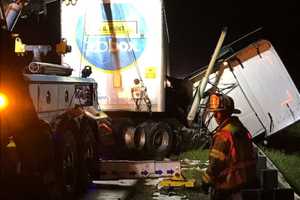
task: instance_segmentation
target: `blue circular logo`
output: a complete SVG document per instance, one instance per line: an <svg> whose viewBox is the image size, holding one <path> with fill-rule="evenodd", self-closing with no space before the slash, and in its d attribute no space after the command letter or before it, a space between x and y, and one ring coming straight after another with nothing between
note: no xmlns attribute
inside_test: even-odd
<svg viewBox="0 0 300 200"><path fill-rule="evenodd" d="M105 12L104 4L103 3L99 11L100 13L99 18L95 19L96 33L90 33L86 32L86 25L84 16L79 16L76 29L76 42L81 54L88 62L100 69L112 71L117 69L121 69L135 62L142 54L146 45L146 39L144 36L147 30L145 21L143 17L131 4L120 3L118 4L110 4L111 17L107 17L106 13L110 13L107 11Z"/></svg>

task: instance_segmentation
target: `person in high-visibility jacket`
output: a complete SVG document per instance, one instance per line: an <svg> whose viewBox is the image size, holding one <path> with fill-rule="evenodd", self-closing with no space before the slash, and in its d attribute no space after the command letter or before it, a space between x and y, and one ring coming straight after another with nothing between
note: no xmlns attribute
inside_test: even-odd
<svg viewBox="0 0 300 200"><path fill-rule="evenodd" d="M131 89L132 100L133 99L134 100L136 108L136 111L140 111L142 110L141 105L142 107L142 100L146 104L148 113L149 112L151 112L151 102L148 96L147 92L147 88L143 85L142 81L138 79L134 79L134 85Z"/></svg>
<svg viewBox="0 0 300 200"><path fill-rule="evenodd" d="M211 187L211 200L230 200L241 199L241 189L253 187L256 182L256 158L252 142L251 135L245 126L241 122L238 117L231 115L241 113L241 111L234 108L234 102L232 98L223 94L215 93L210 96L208 110L213 113L215 119L218 125L218 127L213 135L212 143L209 152L209 165L202 177L202 189L208 193L209 188Z"/></svg>

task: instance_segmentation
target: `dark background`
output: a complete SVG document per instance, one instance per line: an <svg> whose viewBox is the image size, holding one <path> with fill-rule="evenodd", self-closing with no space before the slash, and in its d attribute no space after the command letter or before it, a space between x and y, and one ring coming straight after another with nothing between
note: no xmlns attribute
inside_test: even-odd
<svg viewBox="0 0 300 200"><path fill-rule="evenodd" d="M228 0L224 1L212 0L201 1L193 0L188 1L180 0L164 0L166 16L170 39L169 48L171 75L181 78L202 67L207 65L215 47L221 32L223 26L228 26L228 32L224 44L228 44L242 36L262 26L262 30L240 42L246 44L261 38L268 39L273 45L280 56L298 88L300 87L300 71L298 71L300 54L300 6L296 5L296 1L285 0L277 1L255 0L241 1ZM21 30L25 30L22 36L25 42L32 44L36 43L53 44L57 43L60 39L59 31L60 27L59 18L60 13L59 8L59 2L55 2L48 4L48 17L29 15L26 20L21 20L16 28L16 32Z"/></svg>
<svg viewBox="0 0 300 200"><path fill-rule="evenodd" d="M280 56L298 88L300 85L300 73L299 68L300 48L300 6L296 5L296 1L267 1L263 0L233 1L228 0L224 1L199 1L165 0L165 7L168 24L170 39L171 73L176 76L182 77L208 64L210 57L213 52L221 32L223 26L228 26L228 33L223 44L228 44L242 36L260 27L264 29L253 35L251 39L258 38L268 39L273 45Z"/></svg>

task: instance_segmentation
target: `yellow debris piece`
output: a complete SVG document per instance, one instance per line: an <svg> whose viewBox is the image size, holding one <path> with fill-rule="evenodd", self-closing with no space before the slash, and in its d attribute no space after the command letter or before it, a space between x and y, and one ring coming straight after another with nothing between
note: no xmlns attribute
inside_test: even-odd
<svg viewBox="0 0 300 200"><path fill-rule="evenodd" d="M175 173L175 175L173 177L165 179L160 182L159 181L158 187L161 188L177 188L175 187L184 188L191 188L195 187L195 179L186 179L183 175L179 173Z"/></svg>

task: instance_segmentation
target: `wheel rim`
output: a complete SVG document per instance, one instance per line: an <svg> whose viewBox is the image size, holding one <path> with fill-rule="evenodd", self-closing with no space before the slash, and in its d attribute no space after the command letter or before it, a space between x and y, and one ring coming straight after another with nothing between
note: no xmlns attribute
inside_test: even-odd
<svg viewBox="0 0 300 200"><path fill-rule="evenodd" d="M142 150L144 148L146 140L146 134L144 128L145 127L138 127L136 130L134 138L134 142L137 150Z"/></svg>
<svg viewBox="0 0 300 200"><path fill-rule="evenodd" d="M135 128L133 127L126 127L124 130L124 138L126 146L129 149L134 149L135 147L134 136L135 138Z"/></svg>
<svg viewBox="0 0 300 200"><path fill-rule="evenodd" d="M169 142L170 138L169 133L165 130L157 130L153 135L152 140L152 144L156 151L160 152L164 151L168 148L170 141Z"/></svg>

